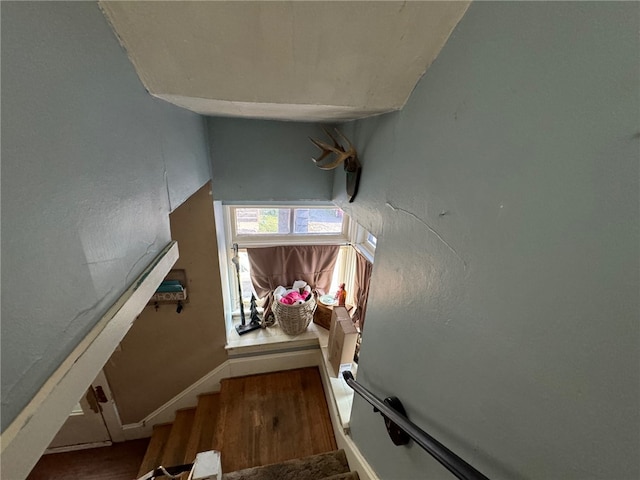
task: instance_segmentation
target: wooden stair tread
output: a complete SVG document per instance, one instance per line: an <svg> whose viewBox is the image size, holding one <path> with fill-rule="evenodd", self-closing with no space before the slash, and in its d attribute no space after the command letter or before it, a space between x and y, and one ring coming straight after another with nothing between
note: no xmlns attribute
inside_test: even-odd
<svg viewBox="0 0 640 480"><path fill-rule="evenodd" d="M172 424L164 424L153 427L153 432L149 444L138 473L137 478L138 478L157 467L161 463L164 450L172 428Z"/></svg>
<svg viewBox="0 0 640 480"><path fill-rule="evenodd" d="M225 440L216 444L220 447L223 472L230 472L251 467L332 451L337 448L318 367L312 367L225 379L221 382L220 411L216 438Z"/></svg>
<svg viewBox="0 0 640 480"><path fill-rule="evenodd" d="M219 399L218 415L218 419L215 431L214 432L214 445L218 446L217 450L220 451L221 457L222 458L224 447L223 439L225 438L225 419L227 415L228 405L231 400L225 390L226 379L221 380L221 387ZM222 465L222 472L224 472L225 465Z"/></svg>
<svg viewBox="0 0 640 480"><path fill-rule="evenodd" d="M173 466L183 464L188 440L191 432L195 416L196 408L192 408L177 411L169 437L166 443L162 457L162 466Z"/></svg>
<svg viewBox="0 0 640 480"><path fill-rule="evenodd" d="M210 450L220 450L217 448L215 437L219 415L220 405L220 394L218 393L199 395L190 437L187 444L183 461L187 463L193 462L197 453Z"/></svg>

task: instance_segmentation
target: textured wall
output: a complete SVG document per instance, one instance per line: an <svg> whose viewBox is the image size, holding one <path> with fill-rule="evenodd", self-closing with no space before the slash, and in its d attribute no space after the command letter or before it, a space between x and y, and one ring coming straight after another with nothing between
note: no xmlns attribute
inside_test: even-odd
<svg viewBox="0 0 640 480"><path fill-rule="evenodd" d="M210 117L208 121L213 178L213 189L216 200L237 201L296 201L300 200L331 201L333 176L331 172L323 171L314 166L311 157L320 155L320 151L309 141L307 137L323 138L324 134L319 125L308 123L299 123Z"/></svg>
<svg viewBox="0 0 640 480"><path fill-rule="evenodd" d="M176 313L176 305L161 305L157 312L151 305L145 308L104 368L113 391L123 424L134 423L139 421L226 360L224 315L211 191L211 185L207 184L192 196L170 215L171 237L179 243L180 257L175 265L174 269L184 269L187 277L187 289L189 301L180 314Z"/></svg>
<svg viewBox="0 0 640 480"><path fill-rule="evenodd" d="M345 209L379 237L358 379L381 397L398 394L413 420L494 479L630 479L639 477L639 263L638 142L639 138L638 3L574 3L474 2L401 112L349 124L346 129L358 145L364 167L359 198ZM357 397L351 423L354 440L383 479L452 478L417 446L394 447L384 431L382 419ZM335 199L344 201L342 179L335 183Z"/></svg>
<svg viewBox="0 0 640 480"><path fill-rule="evenodd" d="M11 422L70 351L170 239L168 213L211 178L202 118L149 97L96 4L85 2L2 2L2 430Z"/></svg>

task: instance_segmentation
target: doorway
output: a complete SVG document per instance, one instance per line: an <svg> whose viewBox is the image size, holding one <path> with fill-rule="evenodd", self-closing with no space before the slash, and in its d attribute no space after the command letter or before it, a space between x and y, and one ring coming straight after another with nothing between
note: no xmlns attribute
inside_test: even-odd
<svg viewBox="0 0 640 480"><path fill-rule="evenodd" d="M101 371L89 387L54 438L45 453L55 453L110 445L114 442L123 441L122 428L110 387L103 371Z"/></svg>

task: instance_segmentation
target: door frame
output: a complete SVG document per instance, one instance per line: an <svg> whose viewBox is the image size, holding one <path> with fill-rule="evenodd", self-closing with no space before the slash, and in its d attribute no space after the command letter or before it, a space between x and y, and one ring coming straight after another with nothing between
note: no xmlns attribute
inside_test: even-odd
<svg viewBox="0 0 640 480"><path fill-rule="evenodd" d="M92 394L95 399L95 405L99 407L99 411L95 413L100 415L104 427L104 431L109 437L106 441L96 437L93 441L81 443L82 440L75 438L80 441L54 447L49 447L43 454L59 453L99 447L105 446L109 446L113 443L122 442L126 440L116 405L107 379L104 370L100 370L96 378L92 383L87 391L87 395ZM70 428L66 433L67 438L73 438L72 428L78 429L78 424L72 427L69 423L73 414L71 414L62 426L60 430ZM98 395L97 391L101 391L104 396Z"/></svg>
<svg viewBox="0 0 640 480"><path fill-rule="evenodd" d="M102 409L102 414L107 430L108 431L112 441L116 443L125 441L125 438L120 417L117 408L108 380L103 370L100 370L96 379L91 386L94 390L101 386L107 398L107 402L98 401Z"/></svg>

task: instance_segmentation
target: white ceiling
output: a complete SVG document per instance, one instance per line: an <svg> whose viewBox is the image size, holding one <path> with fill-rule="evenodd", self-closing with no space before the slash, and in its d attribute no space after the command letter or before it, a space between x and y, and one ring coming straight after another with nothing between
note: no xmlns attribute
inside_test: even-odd
<svg viewBox="0 0 640 480"><path fill-rule="evenodd" d="M436 57L468 6L469 1L429 2L273 1L269 2L191 1L154 2L136 1L100 1L100 6L126 50L142 82L152 95L201 114L311 121L328 121L354 119L402 108L417 82Z"/></svg>

